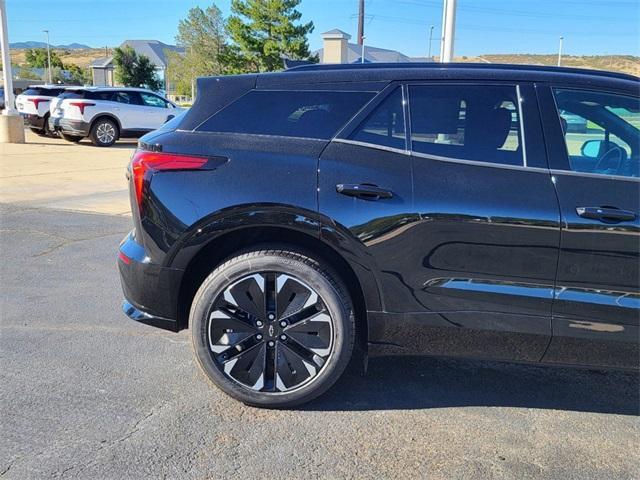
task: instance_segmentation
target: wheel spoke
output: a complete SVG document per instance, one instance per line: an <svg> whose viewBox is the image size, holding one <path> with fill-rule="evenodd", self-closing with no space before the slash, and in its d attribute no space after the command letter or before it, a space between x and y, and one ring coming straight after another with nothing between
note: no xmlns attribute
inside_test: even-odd
<svg viewBox="0 0 640 480"><path fill-rule="evenodd" d="M282 391L304 382L310 377L315 375L318 369L317 365L308 363L299 355L292 350L285 344L281 344L278 352L276 373L277 375L277 388Z"/></svg>
<svg viewBox="0 0 640 480"><path fill-rule="evenodd" d="M248 386L253 389L262 390L264 383L264 368L265 350L266 348L264 343L257 343L247 349L232 356L224 361L223 366L224 372L240 382Z"/></svg>
<svg viewBox="0 0 640 480"><path fill-rule="evenodd" d="M320 356L324 356L328 354L331 340L331 321L329 316L325 313L319 313L318 315L293 325L285 329L286 333L302 345Z"/></svg>
<svg viewBox="0 0 640 480"><path fill-rule="evenodd" d="M276 363L277 357L276 352L276 348L266 348L265 358L264 363L264 385L263 387L264 391L272 392L276 391Z"/></svg>
<svg viewBox="0 0 640 480"><path fill-rule="evenodd" d="M210 348L215 353L220 353L239 344L256 332L256 329L244 322L229 316L224 312L219 310L212 313L210 319L209 330Z"/></svg>
<svg viewBox="0 0 640 480"><path fill-rule="evenodd" d="M257 318L264 318L264 276L255 274L233 285L229 290L230 297L237 306L241 309Z"/></svg>
<svg viewBox="0 0 640 480"><path fill-rule="evenodd" d="M306 287L299 282L285 275L279 275L277 285L277 314L278 318L285 318L290 316L303 309L312 295L317 299L317 296Z"/></svg>

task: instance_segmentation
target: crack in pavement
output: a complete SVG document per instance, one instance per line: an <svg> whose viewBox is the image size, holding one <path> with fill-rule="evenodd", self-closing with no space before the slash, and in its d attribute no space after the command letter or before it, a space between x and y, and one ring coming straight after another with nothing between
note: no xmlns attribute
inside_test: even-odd
<svg viewBox="0 0 640 480"><path fill-rule="evenodd" d="M81 464L69 466L60 472L60 478L63 478L67 473L77 469L75 473L76 477L84 470L97 462L96 455L103 450L108 449L131 438L136 433L144 428L139 426L151 417L156 414L156 410L160 410L166 406L166 404L161 406L158 408L152 408L151 411L135 422L128 432L122 436L110 441L103 441L103 444L86 456L94 457Z"/></svg>
<svg viewBox="0 0 640 480"><path fill-rule="evenodd" d="M120 235L124 235L129 232L128 231L117 232L88 237L79 239L66 239L62 242L44 251L37 254L31 255L31 258L35 258L45 256L50 254L54 252L59 249L75 243L109 237L110 236ZM63 236L59 238L64 238Z"/></svg>

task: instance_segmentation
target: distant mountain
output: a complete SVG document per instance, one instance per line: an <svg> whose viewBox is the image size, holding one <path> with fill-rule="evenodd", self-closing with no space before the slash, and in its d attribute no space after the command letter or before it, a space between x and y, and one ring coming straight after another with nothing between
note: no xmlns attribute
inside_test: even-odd
<svg viewBox="0 0 640 480"><path fill-rule="evenodd" d="M10 43L10 48L18 49L37 48L46 48L46 43L39 41L27 41L25 42L18 42ZM76 43L72 43L65 45L50 45L51 48L60 49L68 49L72 50L77 49L90 49L91 47L84 44Z"/></svg>

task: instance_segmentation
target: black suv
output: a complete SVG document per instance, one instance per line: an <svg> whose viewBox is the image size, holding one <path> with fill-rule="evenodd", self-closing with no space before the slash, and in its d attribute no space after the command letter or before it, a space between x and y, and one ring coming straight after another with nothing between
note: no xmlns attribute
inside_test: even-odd
<svg viewBox="0 0 640 480"><path fill-rule="evenodd" d="M303 66L280 73L205 78L198 80L198 99L192 109L142 138L129 168L134 229L122 242L118 262L126 299L123 310L135 320L174 331L191 327L196 357L207 376L226 393L248 404L272 407L294 406L320 395L336 381L352 358L397 354L455 355L520 361L625 368L639 367L640 259L640 122L639 79L629 75L563 68L485 65L413 65ZM578 118L585 128L568 129Z"/></svg>

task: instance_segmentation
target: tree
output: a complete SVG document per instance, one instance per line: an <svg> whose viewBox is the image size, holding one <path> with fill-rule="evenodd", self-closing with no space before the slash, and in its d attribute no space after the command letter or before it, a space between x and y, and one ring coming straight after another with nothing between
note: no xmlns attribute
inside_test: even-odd
<svg viewBox="0 0 640 480"><path fill-rule="evenodd" d="M86 68L84 69L75 64L67 64L65 69L69 72L71 82L76 84L83 85L87 84L91 82L91 75L89 69Z"/></svg>
<svg viewBox="0 0 640 480"><path fill-rule="evenodd" d="M252 71L274 71L283 69L283 56L298 60L308 59L318 61L310 53L306 36L314 30L313 22L298 24L302 14L296 9L301 0L231 0L231 10L233 14L228 21L229 34L236 47L236 57L240 55L239 64L245 63Z"/></svg>
<svg viewBox="0 0 640 480"><path fill-rule="evenodd" d="M145 86L152 90L160 90L161 83L156 74L155 68L148 57L144 55L138 55L132 47L128 46L124 47L114 49L113 60L115 67L115 77L116 81L126 86L131 86L136 87Z"/></svg>
<svg viewBox="0 0 640 480"><path fill-rule="evenodd" d="M25 56L26 61L28 66L32 68L47 68L48 64L47 50L44 48L37 48L33 49L27 49ZM58 55L55 51L50 51L51 63L51 67L65 68L64 67L63 63Z"/></svg>
<svg viewBox="0 0 640 480"><path fill-rule="evenodd" d="M229 73L225 63L223 54L226 48L227 37L225 22L220 9L213 3L206 10L196 7L189 10L186 18L179 21L176 43L184 49L184 54L171 51L165 51L168 59L167 75L177 94L190 95L192 82L197 77Z"/></svg>

